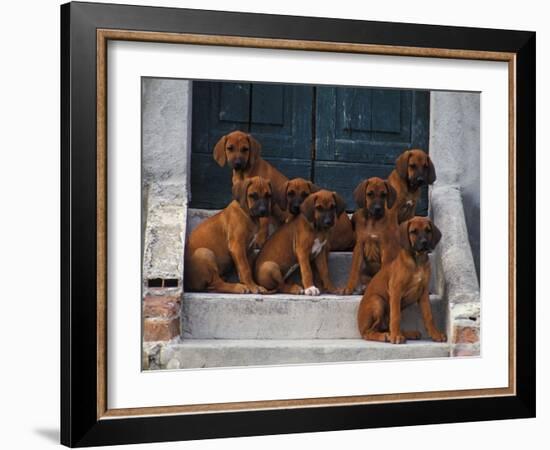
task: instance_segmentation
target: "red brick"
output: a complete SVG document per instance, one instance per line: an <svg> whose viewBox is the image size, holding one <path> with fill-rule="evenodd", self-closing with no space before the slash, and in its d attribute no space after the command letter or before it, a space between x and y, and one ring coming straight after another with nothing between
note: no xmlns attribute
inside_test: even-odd
<svg viewBox="0 0 550 450"><path fill-rule="evenodd" d="M453 339L454 343L458 343L473 344L479 342L479 327L463 326L455 326Z"/></svg>
<svg viewBox="0 0 550 450"><path fill-rule="evenodd" d="M143 301L143 314L144 318L163 318L170 319L179 317L181 305L180 300L178 296L146 296Z"/></svg>
<svg viewBox="0 0 550 450"><path fill-rule="evenodd" d="M146 318L144 320L143 341L168 341L180 334L180 322L178 318L170 319Z"/></svg>

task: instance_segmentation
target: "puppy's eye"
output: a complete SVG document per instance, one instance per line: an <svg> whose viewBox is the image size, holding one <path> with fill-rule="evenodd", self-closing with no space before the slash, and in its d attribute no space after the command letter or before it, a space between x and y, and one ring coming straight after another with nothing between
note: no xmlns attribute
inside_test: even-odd
<svg viewBox="0 0 550 450"><path fill-rule="evenodd" d="M410 232L412 234L417 234L417 230L415 229L411 229Z"/></svg>
<svg viewBox="0 0 550 450"><path fill-rule="evenodd" d="M411 163L409 167L412 169L416 169L416 167L417 167L415 163Z"/></svg>
<svg viewBox="0 0 550 450"><path fill-rule="evenodd" d="M387 193L384 191L382 192L381 193L381 197L386 197Z"/></svg>
<svg viewBox="0 0 550 450"><path fill-rule="evenodd" d="M253 199L253 200L257 200L259 198L258 194L254 192L254 193L249 194L249 197Z"/></svg>
<svg viewBox="0 0 550 450"><path fill-rule="evenodd" d="M426 169L428 169L428 167L429 167L427 163L424 165L425 170Z"/></svg>
<svg viewBox="0 0 550 450"><path fill-rule="evenodd" d="M228 151L233 151L234 148L233 145L228 145L227 148Z"/></svg>
<svg viewBox="0 0 550 450"><path fill-rule="evenodd" d="M265 198L269 199L270 197L271 199L271 192L270 194L269 192L265 194Z"/></svg>
<svg viewBox="0 0 550 450"><path fill-rule="evenodd" d="M288 196L292 197L296 194L295 193L294 191L288 191Z"/></svg>
<svg viewBox="0 0 550 450"><path fill-rule="evenodd" d="M433 231L429 228L426 228L425 231L428 235L430 233Z"/></svg>
<svg viewBox="0 0 550 450"><path fill-rule="evenodd" d="M319 212L320 211L324 209L323 208L321 205L317 205L316 208Z"/></svg>
<svg viewBox="0 0 550 450"><path fill-rule="evenodd" d="M248 147L244 147L240 150L242 150L242 152L246 152L250 149Z"/></svg>
<svg viewBox="0 0 550 450"><path fill-rule="evenodd" d="M372 197L374 196L374 192L373 191L369 191L367 194L368 197Z"/></svg>
<svg viewBox="0 0 550 450"><path fill-rule="evenodd" d="M301 197L305 199L309 194L306 192L302 192L301 195Z"/></svg>

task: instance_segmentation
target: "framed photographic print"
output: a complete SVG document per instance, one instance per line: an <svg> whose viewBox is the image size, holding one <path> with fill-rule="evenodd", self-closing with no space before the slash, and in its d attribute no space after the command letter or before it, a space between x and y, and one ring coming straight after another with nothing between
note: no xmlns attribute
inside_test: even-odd
<svg viewBox="0 0 550 450"><path fill-rule="evenodd" d="M61 7L62 110L62 343L62 443L70 447L531 417L535 415L534 188L535 140L535 33L529 32L69 2Z"/></svg>

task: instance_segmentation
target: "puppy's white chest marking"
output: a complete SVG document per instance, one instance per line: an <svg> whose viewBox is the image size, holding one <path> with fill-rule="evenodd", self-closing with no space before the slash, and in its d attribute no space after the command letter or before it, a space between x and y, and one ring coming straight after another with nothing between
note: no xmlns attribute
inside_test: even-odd
<svg viewBox="0 0 550 450"><path fill-rule="evenodd" d="M327 241L328 240L321 242L317 237L314 241L311 251L311 254L313 258L317 257L324 247Z"/></svg>
<svg viewBox="0 0 550 450"><path fill-rule="evenodd" d="M417 273L419 274L414 275L413 279L415 283L423 284L424 280L424 275L421 273Z"/></svg>
<svg viewBox="0 0 550 450"><path fill-rule="evenodd" d="M252 247L255 245L258 233L255 233L252 239L249 244L248 249L254 248Z"/></svg>

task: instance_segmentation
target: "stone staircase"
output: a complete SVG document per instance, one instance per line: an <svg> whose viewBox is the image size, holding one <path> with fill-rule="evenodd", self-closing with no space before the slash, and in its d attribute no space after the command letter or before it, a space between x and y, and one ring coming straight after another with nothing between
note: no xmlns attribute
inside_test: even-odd
<svg viewBox="0 0 550 450"><path fill-rule="evenodd" d="M315 297L282 294L268 295L243 295L208 293L186 293L182 297L181 326L181 337L160 349L159 362L161 367L173 369L191 368L323 363L334 362L446 357L450 356L450 345L446 343L434 343L427 337L418 306L414 305L403 311L401 328L422 331L422 340L410 341L403 345L394 345L387 343L368 342L361 339L357 330L356 317L361 295L342 296L326 295ZM330 274L335 285L342 286L346 283L351 263L351 252L334 252L329 257ZM438 293L436 280L432 278L430 297L435 323L442 331L447 329L447 301ZM190 210L188 228L193 228L197 222L193 218L203 219L212 212Z"/></svg>

